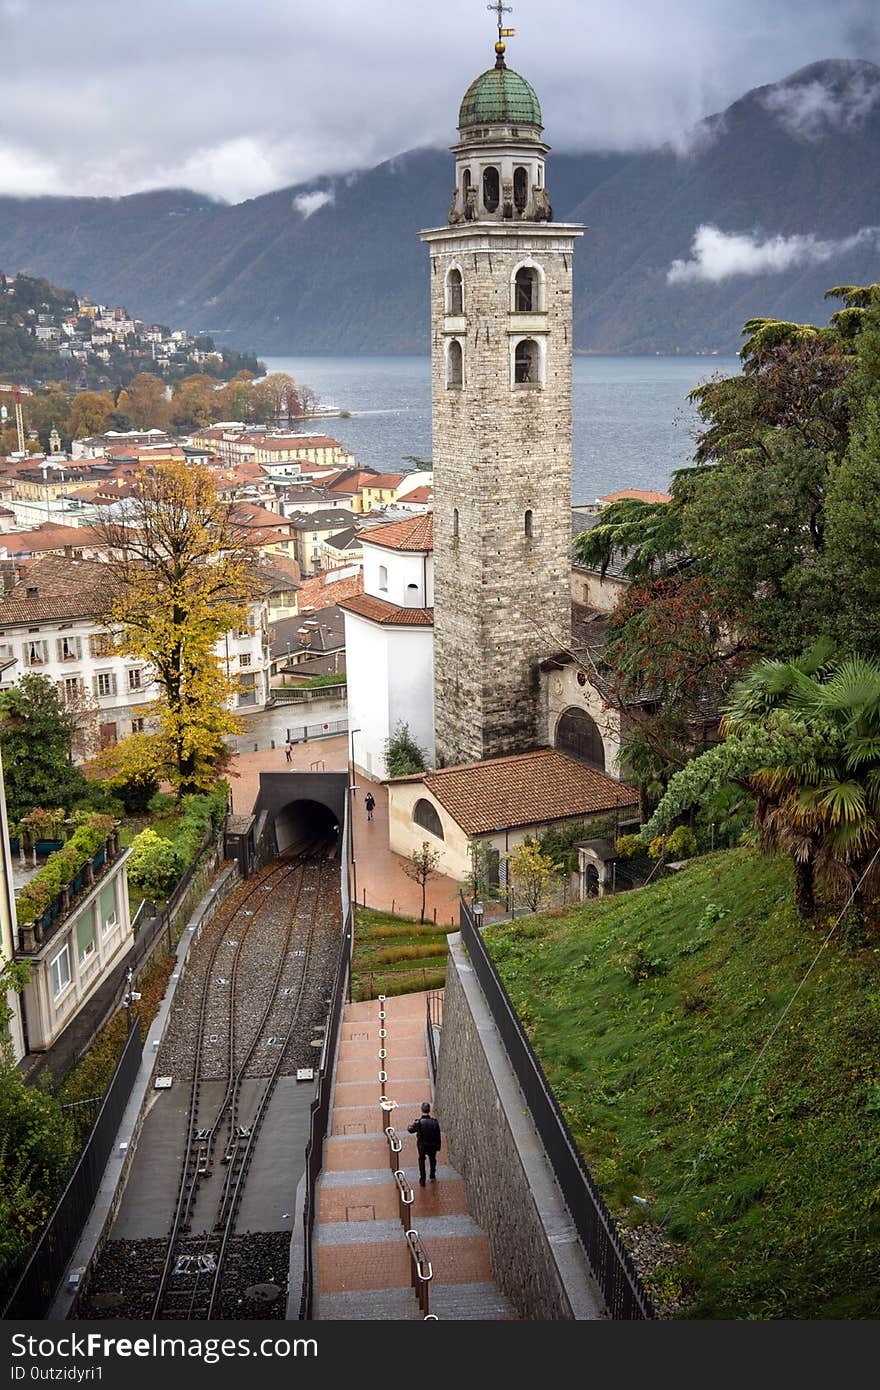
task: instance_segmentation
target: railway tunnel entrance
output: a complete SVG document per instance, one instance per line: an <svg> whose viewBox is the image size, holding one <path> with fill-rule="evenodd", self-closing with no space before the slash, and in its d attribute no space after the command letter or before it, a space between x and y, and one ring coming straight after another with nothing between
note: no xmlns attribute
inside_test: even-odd
<svg viewBox="0 0 880 1390"><path fill-rule="evenodd" d="M260 778L260 787L253 809L257 830L258 852L261 862L279 855L290 853L311 843L331 844L340 854L347 806L348 778L344 772L262 772Z"/></svg>
<svg viewBox="0 0 880 1390"><path fill-rule="evenodd" d="M328 805L313 799L298 798L275 813L275 840L279 856L309 849L328 851L332 849L338 851L340 827L337 817Z"/></svg>

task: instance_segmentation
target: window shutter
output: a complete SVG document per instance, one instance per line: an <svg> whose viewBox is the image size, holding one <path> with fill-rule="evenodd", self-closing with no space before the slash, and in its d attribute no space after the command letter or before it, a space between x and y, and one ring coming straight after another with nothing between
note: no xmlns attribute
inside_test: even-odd
<svg viewBox="0 0 880 1390"><path fill-rule="evenodd" d="M92 677L93 694L96 698L99 694L99 683L97 675Z"/></svg>
<svg viewBox="0 0 880 1390"><path fill-rule="evenodd" d="M111 693L116 696L117 693L117 676L115 672L111 674Z"/></svg>

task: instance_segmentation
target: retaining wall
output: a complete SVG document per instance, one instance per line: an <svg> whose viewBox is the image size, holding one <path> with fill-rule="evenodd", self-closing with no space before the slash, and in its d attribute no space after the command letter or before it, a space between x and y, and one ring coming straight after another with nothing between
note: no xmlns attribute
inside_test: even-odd
<svg viewBox="0 0 880 1390"><path fill-rule="evenodd" d="M489 1236L493 1272L498 1285L527 1320L603 1319L606 1315L603 1301L590 1273L582 1247L472 967L457 934L450 937L436 1088L436 1107L450 1161L465 1177L470 1211Z"/></svg>

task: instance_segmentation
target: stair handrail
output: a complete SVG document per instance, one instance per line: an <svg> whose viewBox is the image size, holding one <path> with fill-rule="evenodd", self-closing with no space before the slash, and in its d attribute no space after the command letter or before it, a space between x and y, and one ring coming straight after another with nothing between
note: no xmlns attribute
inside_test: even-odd
<svg viewBox="0 0 880 1390"><path fill-rule="evenodd" d="M412 1206L414 1199L414 1191L408 1180L405 1170L397 1169L393 1174L397 1186L399 1211L400 1218L405 1232L409 1227L409 1213L407 1209Z"/></svg>
<svg viewBox="0 0 880 1390"><path fill-rule="evenodd" d="M423 1318L429 1317L429 1284L433 1277L432 1265L418 1233L415 1229L411 1228L404 1233L411 1258L411 1280Z"/></svg>

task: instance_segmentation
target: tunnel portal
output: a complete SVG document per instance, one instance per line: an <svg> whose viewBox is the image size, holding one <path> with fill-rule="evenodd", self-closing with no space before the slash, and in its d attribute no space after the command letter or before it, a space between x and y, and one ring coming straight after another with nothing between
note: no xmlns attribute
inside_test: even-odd
<svg viewBox="0 0 880 1390"><path fill-rule="evenodd" d="M338 850L339 824L334 812L324 803L302 798L288 803L275 814L275 836L279 855L291 854L312 846L317 850Z"/></svg>

